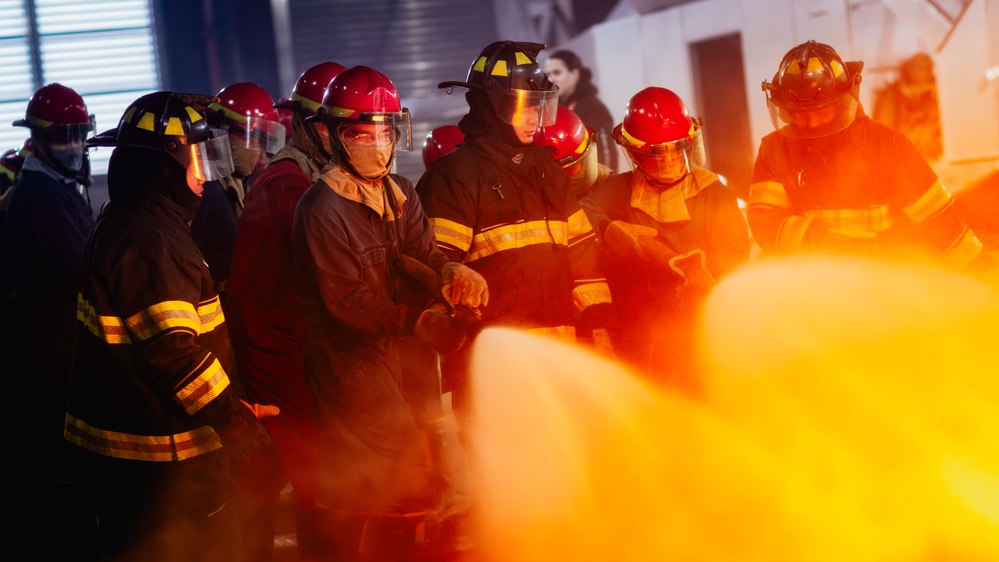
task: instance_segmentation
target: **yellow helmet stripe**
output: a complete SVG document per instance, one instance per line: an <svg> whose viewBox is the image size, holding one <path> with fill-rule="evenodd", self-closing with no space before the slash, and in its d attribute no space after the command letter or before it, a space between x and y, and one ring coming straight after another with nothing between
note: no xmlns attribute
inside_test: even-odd
<svg viewBox="0 0 999 562"><path fill-rule="evenodd" d="M136 125L136 128L150 131L151 132L155 132L155 118L154 114L148 112L140 115L139 121Z"/></svg>

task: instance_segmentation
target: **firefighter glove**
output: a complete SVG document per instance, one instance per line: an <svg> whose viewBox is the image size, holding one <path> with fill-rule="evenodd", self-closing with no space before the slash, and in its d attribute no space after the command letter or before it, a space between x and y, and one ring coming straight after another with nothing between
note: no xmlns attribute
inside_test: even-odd
<svg viewBox="0 0 999 562"><path fill-rule="evenodd" d="M448 262L441 269L441 276L443 284L442 293L445 299L454 306L463 305L473 308L485 307L488 303L488 289L486 281L480 273L462 264L455 262Z"/></svg>
<svg viewBox="0 0 999 562"><path fill-rule="evenodd" d="M445 312L431 308L423 311L416 324L415 335L428 344L437 352L443 355L452 353L459 350L466 340L466 334L457 320Z"/></svg>
<svg viewBox="0 0 999 562"><path fill-rule="evenodd" d="M252 407L241 399L237 412L220 424L214 427L219 436L224 450L227 450L238 462L247 462L255 452L267 446L271 441L269 435Z"/></svg>
<svg viewBox="0 0 999 562"><path fill-rule="evenodd" d="M696 249L675 256L668 261L669 265L674 274L681 278L683 282L677 285L677 294L681 303L693 304L702 301L707 295L715 284L715 280L706 267L706 253L700 249Z"/></svg>
<svg viewBox="0 0 999 562"><path fill-rule="evenodd" d="M604 231L603 239L610 249L621 257L627 259L641 259L668 268L669 260L676 256L676 252L671 249L657 237L658 233L655 228L621 221L611 221Z"/></svg>

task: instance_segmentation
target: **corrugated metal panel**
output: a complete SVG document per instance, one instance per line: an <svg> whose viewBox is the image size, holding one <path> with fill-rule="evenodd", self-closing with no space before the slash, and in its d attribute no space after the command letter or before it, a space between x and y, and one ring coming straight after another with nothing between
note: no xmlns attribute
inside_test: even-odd
<svg viewBox="0 0 999 562"><path fill-rule="evenodd" d="M459 0L291 0L290 11L294 57L298 72L325 60L332 60L348 66L367 65L383 73L395 83L406 104L412 111L414 152L398 154L398 172L416 182L423 170L419 149L428 132L436 126L455 121L463 113L464 99L460 92L448 97L436 85L443 80L463 79L474 56L484 47L497 39L492 2Z"/></svg>

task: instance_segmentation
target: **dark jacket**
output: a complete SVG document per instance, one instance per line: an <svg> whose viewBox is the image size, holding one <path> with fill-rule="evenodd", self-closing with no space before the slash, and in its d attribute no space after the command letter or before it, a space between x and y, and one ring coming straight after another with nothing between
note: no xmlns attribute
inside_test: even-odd
<svg viewBox="0 0 999 562"><path fill-rule="evenodd" d="M572 110L586 126L594 130L597 144L599 162L609 167L613 172L617 173L618 157L618 148L613 136L614 120L609 110L600 100L597 95L597 89L593 84L580 81L572 95L559 98L559 104Z"/></svg>
<svg viewBox="0 0 999 562"><path fill-rule="evenodd" d="M159 192L150 192L126 208L111 201L101 216L88 243L83 284L79 302L80 324L65 430L67 441L104 456L145 461L182 461L220 448L219 436L212 428L233 418L239 406L233 358L222 309L210 273L190 235L190 213Z"/></svg>

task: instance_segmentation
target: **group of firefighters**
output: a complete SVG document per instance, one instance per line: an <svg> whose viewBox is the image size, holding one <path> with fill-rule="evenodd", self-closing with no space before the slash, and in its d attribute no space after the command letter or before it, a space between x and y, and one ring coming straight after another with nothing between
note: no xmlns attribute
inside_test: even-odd
<svg viewBox="0 0 999 562"><path fill-rule="evenodd" d="M13 188L5 191L5 273L13 301L3 339L18 367L16 395L34 406L17 437L30 510L26 532L45 537L42 527L61 524L81 529L72 545L49 545L106 560L268 560L272 553L277 499L288 482L294 493L298 549L303 560L378 547L372 520L412 520L443 528L475 507L461 454L461 425L472 416L468 370L475 337L483 328L502 326L570 341L618 359L648 378L696 396L699 389L692 341L699 309L716 282L749 261L752 239L767 257L819 251L872 258L917 256L960 268L988 267L981 242L954 212L951 195L905 136L869 119L859 102L862 63L844 61L832 47L811 40L791 48L763 87L775 130L762 139L744 212L733 189L706 166L701 123L671 89L650 86L635 94L611 137L631 161L631 172L617 174L599 162L595 131L566 106L538 58L543 44L498 41L475 55L465 80L440 83L441 90L464 89L469 111L457 124L433 131L424 150L426 169L416 185L392 171L397 150L412 150L410 115L391 79L370 67L324 62L303 72L289 97L276 103L255 83L233 84L213 96L162 91L142 96L129 105L116 128L97 134L81 95L52 83L34 93L19 125L30 128L30 146L0 160ZM94 221L85 189L90 183L88 147L113 147L108 170L108 200ZM62 497L72 488L74 514L94 514L93 526L54 517L43 498ZM441 393L449 393L457 427L450 423Z"/></svg>

